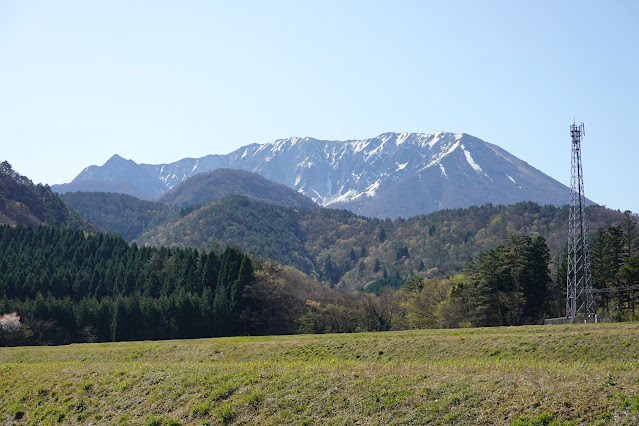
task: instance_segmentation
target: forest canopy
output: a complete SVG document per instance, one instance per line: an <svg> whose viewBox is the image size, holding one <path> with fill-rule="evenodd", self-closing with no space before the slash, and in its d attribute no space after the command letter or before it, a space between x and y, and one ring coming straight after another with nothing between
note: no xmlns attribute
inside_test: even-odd
<svg viewBox="0 0 639 426"><path fill-rule="evenodd" d="M93 235L78 231L48 227L0 226L0 312L17 312L33 321L39 321L37 327L41 332L63 334L50 337L52 341L131 340L229 335L235 332L234 314L242 308L239 303L244 288L255 280L251 258L236 247L230 246L223 250L200 251L191 249L137 247L136 243L129 245L121 237L100 233Z"/></svg>

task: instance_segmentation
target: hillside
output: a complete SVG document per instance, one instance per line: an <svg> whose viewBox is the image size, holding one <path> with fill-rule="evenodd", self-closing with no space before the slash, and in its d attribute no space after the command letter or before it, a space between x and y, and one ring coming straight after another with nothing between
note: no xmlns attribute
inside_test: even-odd
<svg viewBox="0 0 639 426"><path fill-rule="evenodd" d="M187 179L161 197L158 202L167 204L183 206L195 204L206 204L227 195L240 195L281 206L313 208L318 206L311 199L288 187L271 181L255 173L240 170L224 169L218 169L212 172L198 174Z"/></svg>
<svg viewBox="0 0 639 426"><path fill-rule="evenodd" d="M0 224L48 225L62 227L69 227L77 229L93 229L90 225L83 222L76 213L68 209L58 195L51 190L47 185L35 184L29 179L13 170L10 164L5 161L0 164Z"/></svg>
<svg viewBox="0 0 639 426"><path fill-rule="evenodd" d="M533 203L519 203L509 207L488 205L466 209L446 210L405 220L399 219L394 221L364 218L344 210L320 209L295 209L276 206L242 197L236 196L224 198L196 210L182 218L167 222L141 235L137 240L141 244L207 248L218 242L225 244L238 244L241 248L295 267L320 279L351 288L362 288L386 275L398 275L405 279L413 274L437 275L439 269L448 272L459 270L479 253L505 243L512 232L546 237L554 262L567 240L567 207L540 206ZM621 222L624 214L601 207L588 208L591 230Z"/></svg>
<svg viewBox="0 0 639 426"><path fill-rule="evenodd" d="M364 424L603 425L635 425L639 423L639 386L636 375L639 331L633 324L593 324L569 326L536 326L350 334L253 337L76 345L53 347L0 348L0 384L7 391L0 393L0 421L4 424L143 424L152 425L207 424L349 424L355 419Z"/></svg>
<svg viewBox="0 0 639 426"><path fill-rule="evenodd" d="M460 208L491 203L507 205L525 201L561 206L569 201L569 188L502 149L470 135L439 132L434 134L406 133L386 133L365 140L333 141L294 137L263 144L251 144L225 155L211 155L200 158L187 158L168 164L138 164L115 155L103 165L86 167L71 183L52 186L56 192L87 191L123 192L145 199L156 199L192 176L222 168L250 171L300 192L324 207L345 208L364 216L382 218L410 217L443 209Z"/></svg>
<svg viewBox="0 0 639 426"><path fill-rule="evenodd" d="M192 211L192 208L182 208L167 205L162 203L142 200L126 194L97 192L68 192L59 195L67 207L75 211L83 218L110 232L115 232L130 242L142 233L171 219L176 219Z"/></svg>

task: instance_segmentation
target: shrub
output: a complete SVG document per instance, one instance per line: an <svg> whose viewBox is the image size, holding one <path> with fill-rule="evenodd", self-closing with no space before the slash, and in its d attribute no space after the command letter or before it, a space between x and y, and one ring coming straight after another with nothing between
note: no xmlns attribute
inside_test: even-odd
<svg viewBox="0 0 639 426"><path fill-rule="evenodd" d="M228 423L232 421L236 414L234 409L228 404L224 403L226 404L221 405L216 411L216 417L218 417L224 424Z"/></svg>
<svg viewBox="0 0 639 426"><path fill-rule="evenodd" d="M256 391L249 394L245 397L245 402L255 408L258 408L261 403L263 399L263 394L260 392Z"/></svg>
<svg viewBox="0 0 639 426"><path fill-rule="evenodd" d="M208 414L209 412L210 407L209 407L208 403L201 403L192 407L191 411L193 415L203 416Z"/></svg>
<svg viewBox="0 0 639 426"><path fill-rule="evenodd" d="M163 418L159 416L151 416L146 419L145 425L148 426L161 426L163 423Z"/></svg>
<svg viewBox="0 0 639 426"><path fill-rule="evenodd" d="M526 416L522 415L517 417L511 424L511 426L546 426L550 425L553 421L553 415L549 413L543 413L531 419Z"/></svg>
<svg viewBox="0 0 639 426"><path fill-rule="evenodd" d="M212 391L208 398L211 401L216 401L230 397L236 389L234 385L230 384L226 384Z"/></svg>
<svg viewBox="0 0 639 426"><path fill-rule="evenodd" d="M4 332L9 333L17 332L21 327L20 320L20 316L15 312L12 313L0 315L0 327Z"/></svg>

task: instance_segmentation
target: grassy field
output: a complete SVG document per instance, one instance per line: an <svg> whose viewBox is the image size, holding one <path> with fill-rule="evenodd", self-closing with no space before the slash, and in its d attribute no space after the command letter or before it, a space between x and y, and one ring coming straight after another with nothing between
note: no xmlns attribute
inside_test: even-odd
<svg viewBox="0 0 639 426"><path fill-rule="evenodd" d="M0 424L226 424L503 424L526 425L563 424L639 424L639 324L591 324L568 326L540 326L328 335L311 335L72 345L60 347L0 348Z"/></svg>

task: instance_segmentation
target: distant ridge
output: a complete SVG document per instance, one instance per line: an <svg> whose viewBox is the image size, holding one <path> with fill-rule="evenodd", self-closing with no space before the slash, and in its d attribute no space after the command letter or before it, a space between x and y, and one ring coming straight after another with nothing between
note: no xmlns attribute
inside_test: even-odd
<svg viewBox="0 0 639 426"><path fill-rule="evenodd" d="M114 156L102 166L91 166L82 171L71 183L52 186L57 192L99 190L127 193L143 199L157 199L191 176L221 168L226 168L250 171L300 192L322 206L348 209L360 215L379 218L409 217L443 209L460 208L490 203L509 205L522 201L559 206L567 204L569 199L569 188L497 146L469 135L440 132L433 134L409 133L386 133L366 140L332 141L293 137L265 144L251 144L225 155L211 155L196 159L186 158L173 163L156 165L140 164Z"/></svg>

